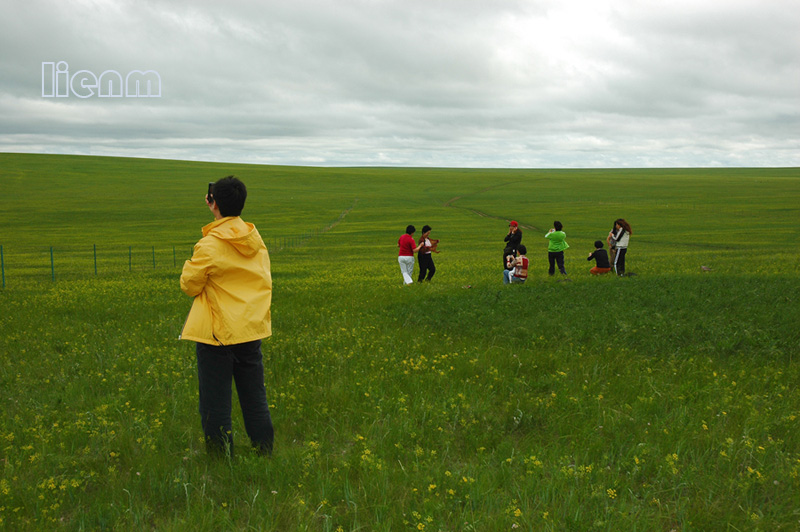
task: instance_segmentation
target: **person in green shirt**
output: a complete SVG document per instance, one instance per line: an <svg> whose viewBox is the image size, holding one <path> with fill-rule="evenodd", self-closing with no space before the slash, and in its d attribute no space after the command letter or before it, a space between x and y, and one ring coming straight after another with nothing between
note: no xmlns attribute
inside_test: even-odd
<svg viewBox="0 0 800 532"><path fill-rule="evenodd" d="M555 221L553 226L545 236L549 241L548 249L549 269L549 275L553 276L555 272L556 263L561 274L567 275L564 265L564 252L569 246L566 242L566 234L562 230L564 225L559 221Z"/></svg>

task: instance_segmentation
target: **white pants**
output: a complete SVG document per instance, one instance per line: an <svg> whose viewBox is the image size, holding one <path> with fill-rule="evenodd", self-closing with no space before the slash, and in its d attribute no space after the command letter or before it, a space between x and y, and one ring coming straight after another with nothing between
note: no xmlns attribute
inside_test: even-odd
<svg viewBox="0 0 800 532"><path fill-rule="evenodd" d="M414 257L412 256L399 256L398 260L403 278L406 285L413 283Z"/></svg>

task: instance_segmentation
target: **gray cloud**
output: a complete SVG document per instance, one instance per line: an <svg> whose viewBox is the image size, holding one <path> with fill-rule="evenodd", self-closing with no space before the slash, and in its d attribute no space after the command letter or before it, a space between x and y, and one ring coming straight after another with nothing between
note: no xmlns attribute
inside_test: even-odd
<svg viewBox="0 0 800 532"><path fill-rule="evenodd" d="M568 2L388 1L377 0L269 2L143 2L115 0L64 2L7 1L0 26L0 150L115 155L290 164L581 167L606 166L798 166L800 162L800 65L799 14L783 0L660 3L640 0ZM155 69L162 77L162 98L41 98L41 62L67 60L71 73Z"/></svg>

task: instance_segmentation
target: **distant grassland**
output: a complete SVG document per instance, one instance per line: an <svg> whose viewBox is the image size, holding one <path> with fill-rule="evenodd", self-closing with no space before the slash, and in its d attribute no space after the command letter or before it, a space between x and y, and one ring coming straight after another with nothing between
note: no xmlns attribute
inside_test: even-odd
<svg viewBox="0 0 800 532"><path fill-rule="evenodd" d="M357 202L357 206L338 231L351 242L333 242L346 255L350 249L391 257L399 234L408 223L433 225L449 255L468 258L470 263L497 257L510 218L535 229L525 231L525 242L533 255L544 247L542 236L557 218L563 222L572 250L567 259L579 264L595 239L604 239L615 217L625 217L634 225L635 242L630 259L638 268L667 269L668 273L693 270L689 261L744 274L757 265L772 264L773 273L796 271L798 264L800 193L798 169L547 170L510 170L282 167L116 158L0 154L2 182L6 197L2 205L2 242L10 255L18 247L33 246L190 244L196 240L200 226L208 219L202 203L206 182L231 174L241 175L251 190L245 217L257 224L265 240L299 235L327 226Z"/></svg>
<svg viewBox="0 0 800 532"><path fill-rule="evenodd" d="M94 157L0 154L0 238L8 283L0 295L0 529L317 530L797 530L800 525L800 276L800 169L521 170L285 167ZM178 289L180 267L210 216L203 202L206 184L231 173L245 180L249 195L243 218L256 224L266 242L293 237L294 245L271 248L274 278L273 337L264 343L268 395L276 428L276 452L270 461L245 454L228 463L207 460L200 436L193 345L175 340L191 303ZM401 287L396 240L408 224L430 225L441 244L431 285ZM632 278L591 277L586 256L620 216L634 227L627 259ZM510 218L522 224L532 275L524 286L503 286L499 262ZM177 265L160 256L155 270L108 260L95 277L86 252L94 245L109 255L132 247L180 250ZM566 265L571 283L548 278L545 233L555 219L563 222L569 245ZM59 272L53 283L44 249L55 248ZM234 438L245 449L241 417L234 414Z"/></svg>

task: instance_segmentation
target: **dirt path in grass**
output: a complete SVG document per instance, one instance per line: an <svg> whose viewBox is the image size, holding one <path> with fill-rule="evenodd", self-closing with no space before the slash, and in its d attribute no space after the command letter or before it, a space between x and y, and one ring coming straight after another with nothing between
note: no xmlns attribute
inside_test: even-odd
<svg viewBox="0 0 800 532"><path fill-rule="evenodd" d="M352 206L342 212L338 219L327 226L321 231L324 233L329 231L335 227L353 210L358 202L358 198L356 198Z"/></svg>

